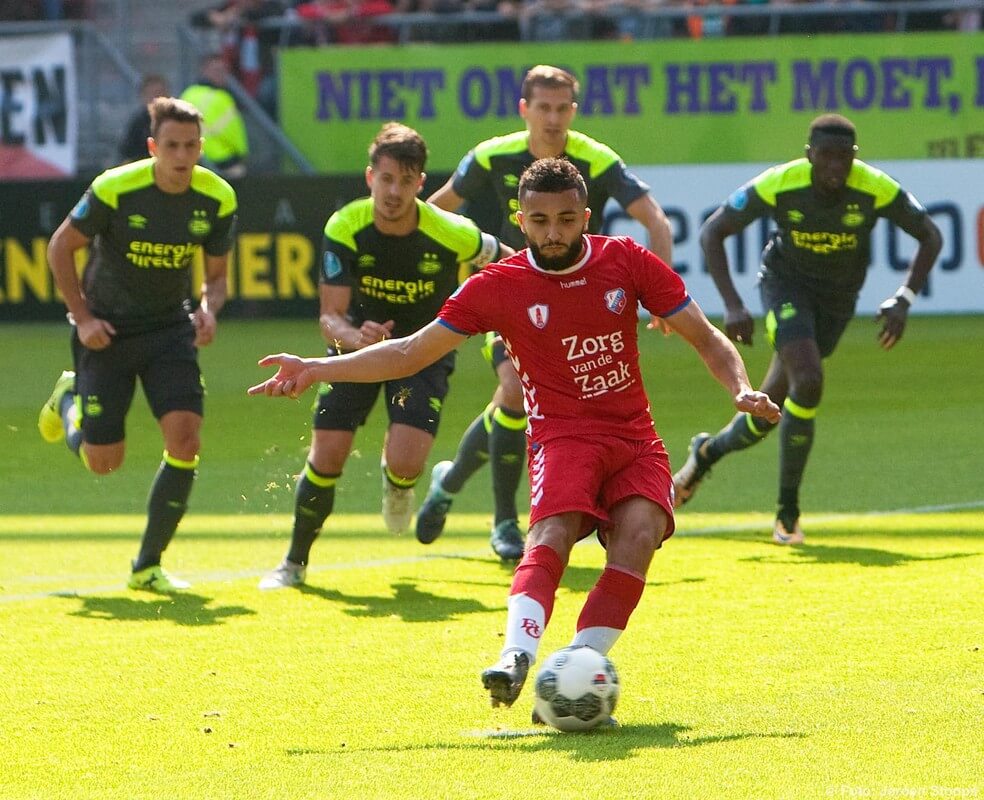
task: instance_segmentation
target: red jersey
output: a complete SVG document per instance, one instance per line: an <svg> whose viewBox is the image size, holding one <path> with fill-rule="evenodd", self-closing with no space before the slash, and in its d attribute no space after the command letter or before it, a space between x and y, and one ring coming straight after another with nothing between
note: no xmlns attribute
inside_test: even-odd
<svg viewBox="0 0 984 800"><path fill-rule="evenodd" d="M468 279L445 303L437 319L454 331L468 335L491 331L499 332L523 384L530 439L537 443L568 435L617 436L627 439L648 439L653 437L653 424L639 366L637 307L639 303L655 316L667 317L691 302L681 278L659 258L627 237L584 235L585 250L580 260L563 273L538 269L528 249L487 267Z"/></svg>

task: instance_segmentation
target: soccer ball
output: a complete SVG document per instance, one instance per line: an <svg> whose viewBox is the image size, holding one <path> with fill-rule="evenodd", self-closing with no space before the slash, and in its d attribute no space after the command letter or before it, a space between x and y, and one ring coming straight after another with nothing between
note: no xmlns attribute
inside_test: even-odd
<svg viewBox="0 0 984 800"><path fill-rule="evenodd" d="M547 658L536 677L534 712L544 722L561 731L586 731L609 719L615 707L619 694L619 681L614 665L607 657L588 646L571 646L557 651Z"/></svg>

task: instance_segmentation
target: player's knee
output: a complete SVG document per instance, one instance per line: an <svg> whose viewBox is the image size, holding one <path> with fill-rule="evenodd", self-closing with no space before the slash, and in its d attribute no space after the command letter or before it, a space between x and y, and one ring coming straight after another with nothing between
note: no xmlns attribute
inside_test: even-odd
<svg viewBox="0 0 984 800"><path fill-rule="evenodd" d="M823 388L823 375L818 371L811 371L796 377L790 388L789 395L796 403L813 409L820 404Z"/></svg>
<svg viewBox="0 0 984 800"><path fill-rule="evenodd" d="M186 431L168 438L166 449L171 456L182 461L193 461L199 453L201 444L198 431Z"/></svg>
<svg viewBox="0 0 984 800"><path fill-rule="evenodd" d="M122 450L118 452L92 448L83 444L80 453L80 457L87 470L97 475L109 475L122 465L124 454Z"/></svg>
<svg viewBox="0 0 984 800"><path fill-rule="evenodd" d="M666 531L666 524L650 524L643 526L621 526L609 532L609 538L607 547L610 561L625 566L643 574L647 571L649 563L656 551L660 547Z"/></svg>
<svg viewBox="0 0 984 800"><path fill-rule="evenodd" d="M577 539L577 530L561 515L540 520L530 527L526 540L526 553L538 546L547 546L554 550L566 564L571 550Z"/></svg>
<svg viewBox="0 0 984 800"><path fill-rule="evenodd" d="M522 386L518 378L512 379L511 378L500 382L499 390L495 399L498 406L509 409L515 412L522 412L524 405Z"/></svg>

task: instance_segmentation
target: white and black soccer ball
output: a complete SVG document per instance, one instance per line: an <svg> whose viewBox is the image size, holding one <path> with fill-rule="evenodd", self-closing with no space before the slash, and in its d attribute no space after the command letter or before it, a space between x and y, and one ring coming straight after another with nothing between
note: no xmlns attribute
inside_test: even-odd
<svg viewBox="0 0 984 800"><path fill-rule="evenodd" d="M619 680L613 663L605 656L588 646L565 647L546 658L536 678L534 711L540 720L561 731L583 731L591 729L608 720L615 708L619 694Z"/></svg>

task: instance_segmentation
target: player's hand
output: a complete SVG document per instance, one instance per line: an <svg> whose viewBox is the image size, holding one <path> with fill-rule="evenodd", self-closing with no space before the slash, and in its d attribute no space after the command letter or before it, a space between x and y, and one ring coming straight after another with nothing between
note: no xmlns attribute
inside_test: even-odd
<svg viewBox="0 0 984 800"><path fill-rule="evenodd" d="M658 331L665 336L670 336L674 332L671 326L663 318L653 316L647 324L647 329L651 330Z"/></svg>
<svg viewBox="0 0 984 800"><path fill-rule="evenodd" d="M748 413L755 417L763 418L772 423L777 423L781 416L781 409L770 398L766 393L758 391L748 390L739 393L734 400L734 404L737 410Z"/></svg>
<svg viewBox="0 0 984 800"><path fill-rule="evenodd" d="M76 327L80 342L88 349L99 351L111 345L112 337L116 335L116 331L113 325L105 320L93 317L80 322L76 319Z"/></svg>
<svg viewBox="0 0 984 800"><path fill-rule="evenodd" d="M210 344L214 339L217 328L217 321L215 315L210 312L199 307L190 316L192 322L194 326L196 334L194 344L197 348Z"/></svg>
<svg viewBox="0 0 984 800"><path fill-rule="evenodd" d="M875 320L883 324L878 336L881 347L886 350L890 349L900 340L906 326L909 304L905 298L897 296L893 296L882 303L878 309Z"/></svg>
<svg viewBox="0 0 984 800"><path fill-rule="evenodd" d="M316 379L313 370L307 360L291 354L282 353L266 356L258 361L259 366L278 366L278 371L274 376L260 383L250 387L247 391L248 395L258 395L262 394L271 397L288 397L295 399L312 385Z"/></svg>
<svg viewBox="0 0 984 800"><path fill-rule="evenodd" d="M737 309L726 309L724 317L725 332L729 339L740 344L751 346L753 342L754 322L750 313L744 305Z"/></svg>
<svg viewBox="0 0 984 800"><path fill-rule="evenodd" d="M384 323L379 323L371 321L363 322L359 329L360 335L356 345L356 349L360 349L377 343L386 339L391 338L395 324L395 320L390 320Z"/></svg>

